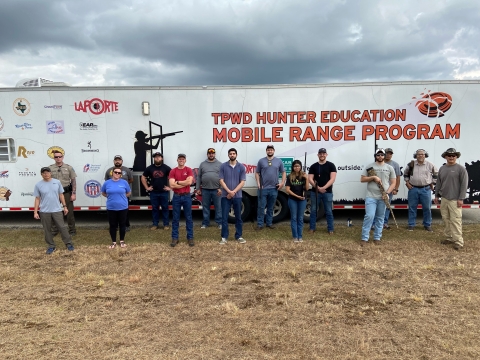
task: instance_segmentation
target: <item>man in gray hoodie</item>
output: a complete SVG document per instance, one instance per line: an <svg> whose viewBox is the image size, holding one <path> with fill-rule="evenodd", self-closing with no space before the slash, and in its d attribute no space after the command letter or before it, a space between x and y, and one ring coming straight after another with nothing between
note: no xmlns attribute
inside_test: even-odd
<svg viewBox="0 0 480 360"><path fill-rule="evenodd" d="M215 212L215 220L217 228L221 230L222 222L221 199L221 192L219 180L219 174L221 162L216 159L216 152L214 148L209 148L207 151L207 159L200 164L197 177L196 186L196 194L202 196L203 218L201 229L206 229L210 224L210 206L213 201Z"/></svg>

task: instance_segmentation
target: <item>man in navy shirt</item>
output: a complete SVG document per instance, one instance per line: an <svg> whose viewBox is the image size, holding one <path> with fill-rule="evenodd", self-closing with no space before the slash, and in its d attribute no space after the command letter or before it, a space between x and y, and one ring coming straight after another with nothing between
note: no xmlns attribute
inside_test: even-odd
<svg viewBox="0 0 480 360"><path fill-rule="evenodd" d="M245 166L237 161L237 152L235 148L232 148L228 150L229 161L222 164L220 168L219 179L222 190L221 208L222 210L222 222L221 239L220 244L225 245L227 241L229 233L228 224L228 215L231 207L233 206L236 221L235 226L235 238L237 242L242 244L246 242L242 237L243 223L241 216L242 192L241 188L245 185L246 179L246 171Z"/></svg>
<svg viewBox="0 0 480 360"><path fill-rule="evenodd" d="M160 214L159 205L162 209L163 227L164 231L169 229L169 211L168 207L170 190L168 179L171 169L171 168L163 163L163 155L159 152L153 153L154 160L154 164L147 167L141 177L142 184L146 190L150 192L150 199L152 206L152 222L151 230L155 230L158 229ZM148 177L150 184L146 182Z"/></svg>

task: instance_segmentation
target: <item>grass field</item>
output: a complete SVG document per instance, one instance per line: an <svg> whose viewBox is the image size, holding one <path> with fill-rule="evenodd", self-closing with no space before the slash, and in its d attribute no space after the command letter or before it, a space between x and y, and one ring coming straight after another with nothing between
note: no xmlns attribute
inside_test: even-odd
<svg viewBox="0 0 480 360"><path fill-rule="evenodd" d="M128 248L109 250L108 230L79 229L75 241L76 250L72 253L66 252L59 236L55 238L59 250L52 255L44 255L46 247L41 230L1 230L0 241L0 352L3 359L475 359L480 358L478 338L480 323L479 225L464 226L465 249L458 251L438 243L443 239L442 226L434 226L434 234L418 229L412 233L402 229L385 231L381 245L359 246L360 227L337 227L335 235L329 237L322 228L315 235L305 234L303 244L293 244L289 226L283 225L274 230L255 232L251 224L246 224L244 229L245 245L237 244L233 241L224 246L219 245L219 229L195 230L196 247L188 248L183 227L179 246L170 248L170 232L134 229L126 235Z"/></svg>

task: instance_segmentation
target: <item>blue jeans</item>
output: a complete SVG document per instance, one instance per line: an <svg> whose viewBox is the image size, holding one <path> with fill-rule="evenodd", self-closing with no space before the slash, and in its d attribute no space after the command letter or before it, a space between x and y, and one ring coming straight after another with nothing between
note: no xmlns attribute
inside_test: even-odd
<svg viewBox="0 0 480 360"><path fill-rule="evenodd" d="M172 239L178 239L179 235L179 224L181 207L183 207L183 211L186 221L187 240L193 239L193 230L192 207L192 200L190 194L182 196L174 194L172 200L173 215L172 226Z"/></svg>
<svg viewBox="0 0 480 360"><path fill-rule="evenodd" d="M431 226L432 218L431 212L432 196L432 192L429 186L424 188L416 188L414 187L408 191L408 226L416 226L417 208L419 202L422 206L423 212L423 226Z"/></svg>
<svg viewBox="0 0 480 360"><path fill-rule="evenodd" d="M264 219L265 217L265 222L267 226L271 226L273 221L273 210L276 200L279 191L275 188L271 188L267 189L259 189L257 197L258 198L257 219L257 227L263 227L264 223ZM265 205L268 208L265 215Z"/></svg>
<svg viewBox="0 0 480 360"><path fill-rule="evenodd" d="M203 217L202 225L209 226L210 224L210 205L213 200L215 211L215 221L217 225L221 225L222 221L221 202L221 197L216 194L218 193L217 189L202 189L201 192L202 197Z"/></svg>
<svg viewBox="0 0 480 360"><path fill-rule="evenodd" d="M229 235L228 222L228 217L231 206L233 205L234 212L235 216L235 239L242 237L243 223L241 216L241 212L242 198L235 198L229 199L226 197L221 197L222 218L222 222L221 237L227 239Z"/></svg>
<svg viewBox="0 0 480 360"><path fill-rule="evenodd" d="M372 223L374 226L374 231L373 240L380 240L382 235L383 228L383 224L385 213L386 206L382 198L378 199L366 197L365 202L365 214L363 223L362 228L362 241L368 241L369 237L369 233L372 227Z"/></svg>
<svg viewBox="0 0 480 360"><path fill-rule="evenodd" d="M288 198L288 205L290 210L291 218L291 225L292 235L294 239L302 238L303 232L303 227L304 223L303 218L307 202L306 199L299 201Z"/></svg>
<svg viewBox="0 0 480 360"><path fill-rule="evenodd" d="M169 225L169 211L168 207L169 197L169 192L160 192L152 191L150 194L150 199L152 207L152 222L154 226L158 226L159 222L160 214L159 206L163 207L161 211L162 213L163 223L164 227Z"/></svg>
<svg viewBox="0 0 480 360"><path fill-rule="evenodd" d="M387 225L388 225L388 221L390 213L390 210L387 208L386 207L384 219L384 224ZM389 202L391 205L391 202L393 198L393 194L391 194L393 193L389 194Z"/></svg>
<svg viewBox="0 0 480 360"><path fill-rule="evenodd" d="M311 203L310 226L310 230L315 230L316 228L317 214L318 206L321 200L324 207L327 224L327 229L329 232L334 231L333 203L333 193L319 193L315 200L315 191L310 191Z"/></svg>

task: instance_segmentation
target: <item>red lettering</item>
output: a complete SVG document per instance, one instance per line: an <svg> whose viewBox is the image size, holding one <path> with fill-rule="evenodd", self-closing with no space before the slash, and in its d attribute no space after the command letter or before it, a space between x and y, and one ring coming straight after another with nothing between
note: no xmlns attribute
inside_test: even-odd
<svg viewBox="0 0 480 360"><path fill-rule="evenodd" d="M312 129L309 125L305 130L304 137L303 135L302 141L306 141L307 139L311 141L315 141L315 137Z"/></svg>
<svg viewBox="0 0 480 360"><path fill-rule="evenodd" d="M415 126L411 124L407 124L403 129L403 137L408 140L412 140L415 136Z"/></svg>
<svg viewBox="0 0 480 360"><path fill-rule="evenodd" d="M241 114L237 113L230 113L229 115L231 119L232 124L241 124Z"/></svg>
<svg viewBox="0 0 480 360"><path fill-rule="evenodd" d="M371 121L369 112L366 110L365 110L362 115L361 119L360 120L361 122L366 121L370 122Z"/></svg>
<svg viewBox="0 0 480 360"><path fill-rule="evenodd" d="M213 118L214 116L214 124L217 125L218 125L219 119L221 115L220 113L213 113L211 114Z"/></svg>
<svg viewBox="0 0 480 360"><path fill-rule="evenodd" d="M315 123L316 113L312 111L308 111L310 112L307 112L307 122Z"/></svg>
<svg viewBox="0 0 480 360"><path fill-rule="evenodd" d="M331 138L332 140L337 141L341 140L343 136L342 127L338 126L333 126L330 132Z"/></svg>
<svg viewBox="0 0 480 360"><path fill-rule="evenodd" d="M378 141L381 137L383 140L387 140L388 139L387 135L388 131L388 127L385 125L377 125L375 130L376 132L376 138Z"/></svg>
<svg viewBox="0 0 480 360"><path fill-rule="evenodd" d="M362 140L366 140L368 136L374 134L375 130L375 128L373 126L369 125L364 125L366 126L362 126Z"/></svg>
<svg viewBox="0 0 480 360"><path fill-rule="evenodd" d="M419 139L423 136L425 139L429 139L429 134L428 134L430 129L429 125L425 124L419 124L417 127L417 139Z"/></svg>
<svg viewBox="0 0 480 360"><path fill-rule="evenodd" d="M344 140L347 141L355 141L355 137L352 134L352 132L355 128L355 126L345 126L344 129Z"/></svg>
<svg viewBox="0 0 480 360"><path fill-rule="evenodd" d="M275 142L283 142L283 138L280 136L282 131L283 131L283 127L273 127L272 130L272 141Z"/></svg>
<svg viewBox="0 0 480 360"><path fill-rule="evenodd" d="M445 129L445 138L453 138L459 139L460 137L460 124L457 124L452 128L451 124L446 124Z"/></svg>
<svg viewBox="0 0 480 360"><path fill-rule="evenodd" d="M397 109L396 112L396 121L402 120L403 121L407 120L406 119L406 109Z"/></svg>
<svg viewBox="0 0 480 360"><path fill-rule="evenodd" d="M306 113L304 112L298 112L297 117L297 122L300 123L305 123L305 117Z"/></svg>
<svg viewBox="0 0 480 360"><path fill-rule="evenodd" d="M394 110L390 109L385 112L385 120L390 121L394 120L395 116L395 114Z"/></svg>
<svg viewBox="0 0 480 360"><path fill-rule="evenodd" d="M231 142L238 142L240 139L240 131L236 128L230 128L228 132L228 140Z"/></svg>
<svg viewBox="0 0 480 360"><path fill-rule="evenodd" d="M330 122L337 122L340 118L340 113L337 111L331 111L330 114Z"/></svg>
<svg viewBox="0 0 480 360"><path fill-rule="evenodd" d="M245 127L241 129L242 131L242 141L245 142L251 142L253 139L253 129L248 127Z"/></svg>
<svg viewBox="0 0 480 360"><path fill-rule="evenodd" d="M401 126L397 125L392 125L394 126L390 126L389 131L389 135L390 139L394 140L398 140L401 136L402 134L402 130Z"/></svg>
<svg viewBox="0 0 480 360"><path fill-rule="evenodd" d="M256 116L257 118L257 124L263 123L264 125L266 122L266 114L265 112L261 113L257 112Z"/></svg>
<svg viewBox="0 0 480 360"><path fill-rule="evenodd" d="M213 131L213 142L226 142L227 140L227 132L226 128L224 128L220 130L216 128L214 128Z"/></svg>
<svg viewBox="0 0 480 360"><path fill-rule="evenodd" d="M431 139L435 139L433 138L438 137L439 139L443 139L444 137L440 124L436 124L429 138Z"/></svg>
<svg viewBox="0 0 480 360"><path fill-rule="evenodd" d="M300 137L302 132L301 128L299 127L290 127L289 130L289 140L290 142L297 141L301 141Z"/></svg>
<svg viewBox="0 0 480 360"><path fill-rule="evenodd" d="M104 113L106 112L110 112L110 105L111 105L110 101L105 100L104 103Z"/></svg>
<svg viewBox="0 0 480 360"><path fill-rule="evenodd" d="M370 112L372 115L372 119L373 121L377 121L377 116L379 112L379 110L371 110Z"/></svg>
<svg viewBox="0 0 480 360"><path fill-rule="evenodd" d="M327 123L329 122L328 118L329 112L327 111L322 111L321 114L321 123Z"/></svg>
<svg viewBox="0 0 480 360"><path fill-rule="evenodd" d="M360 119L356 116L360 114L360 111L358 110L354 110L351 114L352 121L358 121L356 122L360 121Z"/></svg>
<svg viewBox="0 0 480 360"><path fill-rule="evenodd" d="M230 116L228 113L222 113L221 119L222 117L221 123L222 125L226 123L228 120L229 122Z"/></svg>
<svg viewBox="0 0 480 360"><path fill-rule="evenodd" d="M252 122L252 115L250 113L246 112L247 113L243 113L243 122L244 124L248 124Z"/></svg>
<svg viewBox="0 0 480 360"><path fill-rule="evenodd" d="M329 127L327 125L324 130L321 126L318 126L317 129L317 141L319 141L323 138L324 141L328 141L329 139L329 135L328 131Z"/></svg>

